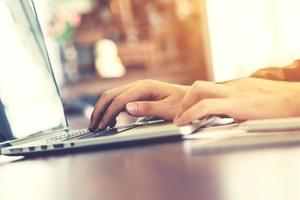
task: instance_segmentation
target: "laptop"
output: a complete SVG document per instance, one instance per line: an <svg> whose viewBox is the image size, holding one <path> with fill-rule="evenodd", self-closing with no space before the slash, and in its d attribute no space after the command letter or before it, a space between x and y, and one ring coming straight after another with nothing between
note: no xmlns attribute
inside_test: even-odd
<svg viewBox="0 0 300 200"><path fill-rule="evenodd" d="M190 134L199 128L209 123L215 119L211 118L202 120L192 125L179 128L172 124L161 120L145 120L124 126L115 127L96 132L91 132L87 130L69 130L58 88L55 79L34 4L33 0L2 0L0 3L0 41L1 45L0 50L0 141L1 155L31 155L58 152L64 152L70 150L79 150L93 147L103 147L112 145L117 146L123 144L154 140L162 140L168 138L180 138L184 135Z"/></svg>

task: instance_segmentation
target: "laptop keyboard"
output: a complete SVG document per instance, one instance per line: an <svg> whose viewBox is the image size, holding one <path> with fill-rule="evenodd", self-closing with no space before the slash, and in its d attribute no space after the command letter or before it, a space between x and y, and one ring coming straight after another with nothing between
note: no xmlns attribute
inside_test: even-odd
<svg viewBox="0 0 300 200"><path fill-rule="evenodd" d="M104 136L113 135L121 132L118 130L122 130L122 127L115 127L113 128L109 128L101 131L93 132L90 131L86 129L72 131L66 134L50 138L46 140L46 142L51 143L51 142L62 141L76 140L81 139L85 139L93 137L97 137ZM126 130L128 130L127 128Z"/></svg>
<svg viewBox="0 0 300 200"><path fill-rule="evenodd" d="M71 131L71 132L58 136L50 138L46 140L47 143L51 143L59 141L65 141L76 140L92 138L99 137L115 135L123 132L133 128L143 126L161 123L165 122L162 120L156 120L158 121L139 122L127 125L122 126L118 126L110 128L105 129L100 131L90 131L86 129L80 130Z"/></svg>
<svg viewBox="0 0 300 200"><path fill-rule="evenodd" d="M68 138L74 137L86 134L90 132L89 130L85 129L81 130L72 131L70 132L59 136L53 137L50 138L45 141L48 142L50 143L51 142L66 140Z"/></svg>

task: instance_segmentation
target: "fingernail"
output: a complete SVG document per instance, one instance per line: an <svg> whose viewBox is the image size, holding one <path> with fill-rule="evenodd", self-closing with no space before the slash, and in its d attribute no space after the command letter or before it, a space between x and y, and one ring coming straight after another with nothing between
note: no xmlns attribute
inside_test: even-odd
<svg viewBox="0 0 300 200"><path fill-rule="evenodd" d="M130 113L137 113L138 109L138 105L135 103L128 103L126 106L127 111Z"/></svg>

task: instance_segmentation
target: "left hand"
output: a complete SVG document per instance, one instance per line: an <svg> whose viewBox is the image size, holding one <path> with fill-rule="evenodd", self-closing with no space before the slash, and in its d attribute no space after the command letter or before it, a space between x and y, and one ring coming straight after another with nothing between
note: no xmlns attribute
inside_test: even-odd
<svg viewBox="0 0 300 200"><path fill-rule="evenodd" d="M145 116L156 116L168 120L172 120L175 116L179 109L183 98L189 87L181 85L159 82L161 81L147 80L142 80L104 92L95 106L89 127L90 130L100 130L110 125L114 126L116 122L116 118L119 113L126 110L128 114L136 117Z"/></svg>
<svg viewBox="0 0 300 200"><path fill-rule="evenodd" d="M178 125L185 125L209 115L227 115L239 121L254 119L259 119L276 118L300 116L300 83L293 83L252 78L245 78L232 81L222 84L216 84L211 82L199 81L195 82L188 92L186 94L183 100L181 109L173 121Z"/></svg>

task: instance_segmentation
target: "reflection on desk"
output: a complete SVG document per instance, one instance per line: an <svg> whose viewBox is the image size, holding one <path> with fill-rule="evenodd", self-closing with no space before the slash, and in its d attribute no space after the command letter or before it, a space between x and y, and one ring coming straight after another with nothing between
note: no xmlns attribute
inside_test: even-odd
<svg viewBox="0 0 300 200"><path fill-rule="evenodd" d="M27 200L54 200L81 200L106 199L110 200L121 199L142 200L140 199L159 200L171 199L178 200L186 199L191 200L263 200L268 199L277 200L286 199L293 200L300 199L300 162L299 158L300 146L252 149L216 154L208 154L194 153L187 148L199 144L197 140L116 149L55 156L50 157L25 159L9 163L0 163L0 200L17 200L22 199Z"/></svg>

